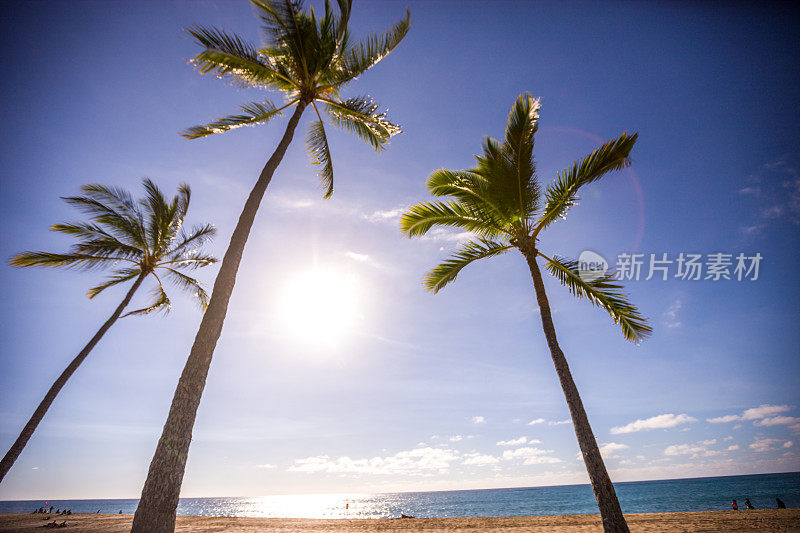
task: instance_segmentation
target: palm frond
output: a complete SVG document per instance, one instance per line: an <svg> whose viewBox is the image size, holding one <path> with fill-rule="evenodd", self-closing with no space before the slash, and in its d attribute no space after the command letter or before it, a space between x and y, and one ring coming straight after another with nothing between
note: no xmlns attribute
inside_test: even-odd
<svg viewBox="0 0 800 533"><path fill-rule="evenodd" d="M504 145L503 149L511 160L513 168L516 174L516 182L520 213L526 217L537 208L539 192L538 182L535 177L535 164L533 159L534 137L538 129L539 112L541 105L539 100L526 93L518 97L509 114Z"/></svg>
<svg viewBox="0 0 800 533"><path fill-rule="evenodd" d="M159 280L157 285L152 292L153 299L149 306L126 313L121 317L132 316L140 316L150 314L154 312L162 312L167 315L171 309L171 303Z"/></svg>
<svg viewBox="0 0 800 533"><path fill-rule="evenodd" d="M280 108L276 108L274 104L267 100L263 102L251 102L241 106L242 113L217 119L206 125L193 126L179 134L188 139L194 139L214 134L226 132L239 127L265 123L281 113L281 111L287 107L296 103L296 98Z"/></svg>
<svg viewBox="0 0 800 533"><path fill-rule="evenodd" d="M142 253L141 249L121 241L110 233L104 230L100 225L80 222L56 224L51 226L51 230L78 238L84 238L81 242L73 247L73 251L81 254L106 256L110 255L133 259L141 257Z"/></svg>
<svg viewBox="0 0 800 533"><path fill-rule="evenodd" d="M334 72L327 81L332 86L341 86L348 83L375 65L395 49L400 43L408 32L411 26L410 11L407 10L405 17L395 24L392 28L381 34L373 34L350 48L341 58L339 70Z"/></svg>
<svg viewBox="0 0 800 533"><path fill-rule="evenodd" d="M606 273L592 281L585 281L580 277L577 261L557 257L549 258L539 253L547 262L546 266L547 270L558 279L561 284L567 287L572 294L579 298L585 298L593 304L609 313L615 323L621 327L624 337L628 340L638 343L652 333L652 329L636 307L629 301L626 294L622 292L623 287L615 282L614 273Z"/></svg>
<svg viewBox="0 0 800 533"><path fill-rule="evenodd" d="M460 228L486 237L495 237L503 234L502 228L493 227L490 222L481 217L476 213L465 208L462 204L452 201L442 202L436 201L420 203L412 206L402 216L400 224L401 230L409 236L422 236L436 226Z"/></svg>
<svg viewBox="0 0 800 533"><path fill-rule="evenodd" d="M512 246L484 239L467 242L454 252L451 257L434 268L426 276L423 283L426 290L436 293L448 284L454 281L462 269L476 260L499 255L512 248Z"/></svg>
<svg viewBox="0 0 800 533"><path fill-rule="evenodd" d="M217 262L218 260L214 257L196 250L177 256L174 256L165 261L157 263L156 267L161 267L170 266L174 268L187 268L191 270L208 266Z"/></svg>
<svg viewBox="0 0 800 533"><path fill-rule="evenodd" d="M357 96L344 101L324 97L320 98L325 104L325 109L334 124L338 127L355 134L372 145L377 152L383 150L391 137L402 132L401 128L387 120L385 112L378 112L378 106L369 96Z"/></svg>
<svg viewBox="0 0 800 533"><path fill-rule="evenodd" d="M201 246L216 235L216 228L210 224L206 224L201 226L194 226L188 235L181 229L178 242L169 250L164 255L173 259L178 255L191 248Z"/></svg>
<svg viewBox="0 0 800 533"><path fill-rule="evenodd" d="M446 169L438 169L429 176L426 185L431 195L440 197L450 196L456 199L468 210L475 213L479 213L482 220L490 221L490 225L497 228L507 228L513 224L514 219L508 219L506 211L500 206L492 196L486 179L470 171L454 171Z"/></svg>
<svg viewBox="0 0 800 533"><path fill-rule="evenodd" d="M27 251L15 255L10 258L9 265L17 267L42 267L61 268L81 270L90 270L115 264L121 261L128 261L128 258L118 257L99 256L93 255L72 253L66 254L62 254L38 251Z"/></svg>
<svg viewBox="0 0 800 533"><path fill-rule="evenodd" d="M203 310L207 308L209 300L209 296L197 280L178 271L172 268L165 267L167 277L179 288L187 292L192 296L197 299L198 303Z"/></svg>
<svg viewBox="0 0 800 533"><path fill-rule="evenodd" d="M251 0L257 15L261 19L264 36L273 47L281 51L284 61L288 59L291 63L296 75L302 79L309 79L309 69L307 63L307 56L304 47L306 39L312 33L308 27L309 19L301 14L303 6L302 0Z"/></svg>
<svg viewBox="0 0 800 533"><path fill-rule="evenodd" d="M261 54L257 48L234 33L227 32L217 29L196 25L186 29L187 33L193 37L197 43L206 48L191 60L201 74L213 72L219 76L229 78L240 87L260 86L280 90L290 90L297 87L293 80L281 72L269 63L269 58Z"/></svg>
<svg viewBox="0 0 800 533"><path fill-rule="evenodd" d="M607 173L627 167L630 163L629 155L638 137L637 133L630 135L623 133L617 138L605 143L579 162L575 162L570 168L560 172L553 183L549 186L546 192L546 203L541 217L536 223L534 235L551 224L556 220L564 217L565 213L578 200L577 193L580 187L600 179Z"/></svg>
<svg viewBox="0 0 800 533"><path fill-rule="evenodd" d="M104 282L94 287L90 288L87 292L87 297L91 299L95 297L103 291L108 288L135 278L139 276L142 272L140 268L133 267L135 268L126 268L118 270Z"/></svg>
<svg viewBox="0 0 800 533"><path fill-rule="evenodd" d="M310 125L306 139L306 144L313 163L319 167L319 177L321 181L321 185L325 189L324 198L329 198L333 192L333 169L332 160L327 138L322 120L315 121Z"/></svg>

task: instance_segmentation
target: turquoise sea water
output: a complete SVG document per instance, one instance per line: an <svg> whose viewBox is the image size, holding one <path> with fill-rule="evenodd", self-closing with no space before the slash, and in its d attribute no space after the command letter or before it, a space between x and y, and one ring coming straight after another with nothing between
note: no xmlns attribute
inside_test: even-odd
<svg viewBox="0 0 800 533"><path fill-rule="evenodd" d="M589 484L545 487L380 494L291 495L260 497L185 498L180 500L178 515L318 518L396 518L402 513L423 517L520 516L575 514L597 514L597 507ZM742 510L748 497L756 508L776 508L775 498L780 497L788 507L800 507L800 472L789 473L616 483L615 487L624 512L631 513L728 510L732 499L737 499ZM134 513L138 500L134 499L98 500L50 500L46 507L69 508L74 512ZM30 501L0 501L0 513L31 512L36 508L45 505L45 500Z"/></svg>

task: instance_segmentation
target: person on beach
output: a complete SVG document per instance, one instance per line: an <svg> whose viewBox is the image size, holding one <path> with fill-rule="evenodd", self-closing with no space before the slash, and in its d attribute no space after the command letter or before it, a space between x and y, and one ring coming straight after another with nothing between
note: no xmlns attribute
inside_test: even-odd
<svg viewBox="0 0 800 533"><path fill-rule="evenodd" d="M736 500L734 499L732 502L731 506L734 511L737 511L738 509L738 505Z"/></svg>
<svg viewBox="0 0 800 533"><path fill-rule="evenodd" d="M780 509L786 509L786 505L780 498L776 498L777 508Z"/></svg>
<svg viewBox="0 0 800 533"><path fill-rule="evenodd" d="M750 501L749 498L746 498L745 501L745 505L748 510L753 510L754 508L754 507Z"/></svg>

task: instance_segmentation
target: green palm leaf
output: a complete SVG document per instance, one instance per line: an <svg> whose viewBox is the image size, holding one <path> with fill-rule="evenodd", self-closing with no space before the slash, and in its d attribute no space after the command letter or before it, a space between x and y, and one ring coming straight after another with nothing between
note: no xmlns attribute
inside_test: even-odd
<svg viewBox="0 0 800 533"><path fill-rule="evenodd" d="M340 69L334 71L326 82L332 86L341 86L348 83L375 65L396 48L408 32L411 26L410 11L406 11L406 16L385 32L381 34L373 34L352 47L343 56Z"/></svg>
<svg viewBox="0 0 800 533"><path fill-rule="evenodd" d="M400 222L401 230L409 236L422 236L436 226L453 227L476 233L481 236L492 237L503 235L502 229L491 226L489 221L481 217L478 213L468 209L460 203L451 201L443 202L436 201L412 205L402 217Z"/></svg>
<svg viewBox="0 0 800 533"><path fill-rule="evenodd" d="M122 317L133 316L141 316L150 314L156 312L162 312L167 315L171 309L171 302L163 288L162 284L159 282L153 290L152 293L152 302L146 307L135 310L124 314Z"/></svg>
<svg viewBox="0 0 800 533"><path fill-rule="evenodd" d="M192 62L202 74L213 72L222 77L228 77L240 87L258 86L281 90L291 90L297 88L292 80L283 74L271 64L269 56L263 54L254 46L248 43L234 33L225 32L221 30L195 25L185 30L205 49L193 58Z"/></svg>
<svg viewBox="0 0 800 533"><path fill-rule="evenodd" d="M454 281L462 269L474 261L498 255L508 251L513 246L483 239L467 242L454 252L451 257L437 266L428 273L423 282L424 287L431 292L436 293L448 284Z"/></svg>
<svg viewBox="0 0 800 533"><path fill-rule="evenodd" d="M204 310L208 307L209 297L207 293L197 280L178 271L172 268L166 267L165 269L167 278L168 278L177 286L181 289L187 292L196 299L202 310Z"/></svg>
<svg viewBox="0 0 800 533"><path fill-rule="evenodd" d="M543 255L539 254L549 262L545 265L549 272L558 279L560 283L568 288L572 294L579 298L585 298L593 304L607 311L615 323L620 326L625 338L638 343L652 333L652 329L645 319L622 291L622 286L615 282L614 273L606 273L598 278L590 281L585 281L580 277L577 261L557 257L549 258Z"/></svg>
<svg viewBox="0 0 800 533"><path fill-rule="evenodd" d="M331 154L322 120L318 120L313 122L309 128L306 140L307 147L313 163L320 168L319 175L323 188L325 189L324 198L329 198L333 192L333 170Z"/></svg>
<svg viewBox="0 0 800 533"><path fill-rule="evenodd" d="M371 98L360 96L343 101L326 98L320 98L325 104L325 109L334 124L338 127L355 134L372 145L377 152L383 150L391 137L402 132L401 128L386 119L386 113L377 112L378 106Z"/></svg>
<svg viewBox="0 0 800 533"><path fill-rule="evenodd" d="M630 162L629 155L637 139L638 134L629 135L625 132L617 138L602 145L581 161L575 163L568 169L559 173L554 183L549 186L546 193L546 203L543 214L536 224L536 234L559 218L563 218L566 212L577 200L577 193L579 188L601 178L608 173L629 166Z"/></svg>
<svg viewBox="0 0 800 533"><path fill-rule="evenodd" d="M281 110L295 103L295 100L280 108L277 108L270 102L266 100L263 103L259 102L251 102L241 106L242 113L237 115L232 115L218 119L206 125L194 126L189 128L180 134L187 139L194 139L214 134L226 132L239 127L266 123L276 116L281 114Z"/></svg>
<svg viewBox="0 0 800 533"><path fill-rule="evenodd" d="M118 270L104 282L94 287L90 288L87 292L87 297L91 299L95 297L107 288L129 281L141 275L141 268L126 268Z"/></svg>

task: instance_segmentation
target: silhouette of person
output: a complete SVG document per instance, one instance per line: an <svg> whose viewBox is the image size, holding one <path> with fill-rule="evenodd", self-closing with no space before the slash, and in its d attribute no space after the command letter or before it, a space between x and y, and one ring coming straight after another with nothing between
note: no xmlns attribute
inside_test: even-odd
<svg viewBox="0 0 800 533"><path fill-rule="evenodd" d="M777 508L780 509L786 509L786 505L780 498L776 498Z"/></svg>
<svg viewBox="0 0 800 533"><path fill-rule="evenodd" d="M745 501L745 505L748 510L750 510L754 509L754 507L750 501L749 498L746 498Z"/></svg>
<svg viewBox="0 0 800 533"><path fill-rule="evenodd" d="M738 505L736 500L734 499L732 502L731 506L734 511L738 510Z"/></svg>

